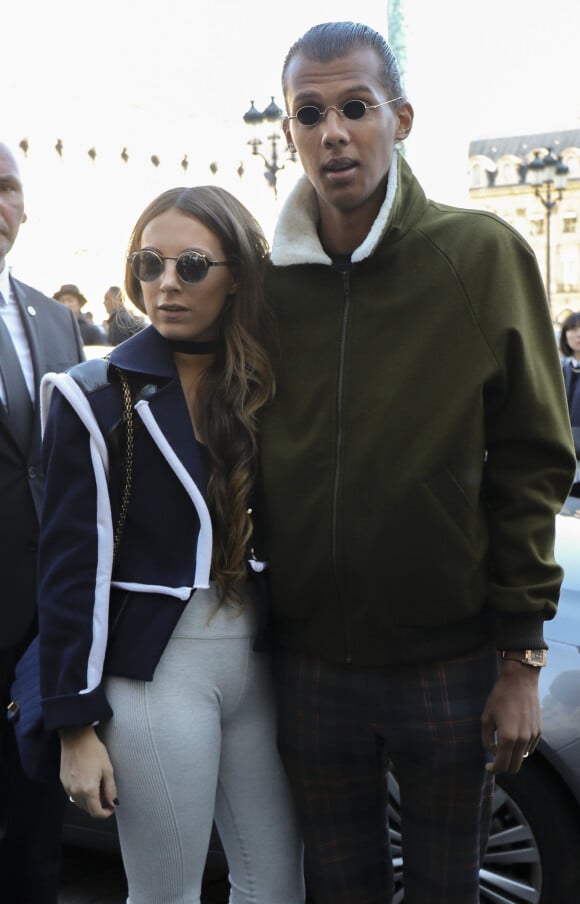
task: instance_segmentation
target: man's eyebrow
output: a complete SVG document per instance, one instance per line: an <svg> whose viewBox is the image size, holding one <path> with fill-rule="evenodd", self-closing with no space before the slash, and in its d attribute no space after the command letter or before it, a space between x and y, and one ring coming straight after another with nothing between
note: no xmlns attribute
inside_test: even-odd
<svg viewBox="0 0 580 904"><path fill-rule="evenodd" d="M301 103L305 101L311 101L319 96L319 92L312 90L305 90L295 95L293 99L294 103Z"/></svg>

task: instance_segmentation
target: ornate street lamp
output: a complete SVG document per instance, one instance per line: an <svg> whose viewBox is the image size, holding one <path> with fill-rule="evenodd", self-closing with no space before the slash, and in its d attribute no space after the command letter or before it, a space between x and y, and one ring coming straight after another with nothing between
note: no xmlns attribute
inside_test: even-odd
<svg viewBox="0 0 580 904"><path fill-rule="evenodd" d="M539 151L534 151L534 158L528 167L526 177L534 188L534 194L541 202L545 210L546 224L546 289L548 301L551 308L551 232L550 225L552 212L562 198L563 193L566 189L567 178L569 170L560 157L555 157L552 153L550 148L542 158ZM545 189L545 194L541 190L542 185ZM557 193L554 197L553 190Z"/></svg>
<svg viewBox="0 0 580 904"><path fill-rule="evenodd" d="M282 140L282 134L273 130L266 140L270 143L269 156L265 155L260 149L264 142L259 136L254 136L247 143L252 149L252 155L262 157L265 169L264 176L268 183L273 188L275 197L277 198L277 174L285 168L285 163L279 166L278 142ZM253 128L269 124L279 123L284 114L282 109L275 103L274 96L271 96L271 101L261 113L257 110L252 99L249 110L243 116L244 122ZM290 153L288 159L293 162L297 161L295 153Z"/></svg>

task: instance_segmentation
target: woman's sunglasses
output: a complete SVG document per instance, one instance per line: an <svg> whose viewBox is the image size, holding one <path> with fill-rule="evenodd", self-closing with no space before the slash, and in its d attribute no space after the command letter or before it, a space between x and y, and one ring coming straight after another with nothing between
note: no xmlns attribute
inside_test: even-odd
<svg viewBox="0 0 580 904"><path fill-rule="evenodd" d="M317 107L313 105L304 106L299 109L295 115L287 117L289 120L296 119L303 125L311 127L317 125L320 121L326 117L328 110L332 109L347 119L352 120L359 120L364 117L367 110L373 110L396 101L404 99L400 96L387 101L372 106L361 100L352 100L347 102L342 109L337 108L331 105L322 111Z"/></svg>
<svg viewBox="0 0 580 904"><path fill-rule="evenodd" d="M132 273L140 282L151 282L160 278L165 268L165 261L172 260L176 262L176 273L184 283L193 284L203 281L206 277L211 266L230 266L230 261L211 261L203 253L192 251L184 251L177 257L162 256L158 252L148 249L144 249L135 252L129 256Z"/></svg>

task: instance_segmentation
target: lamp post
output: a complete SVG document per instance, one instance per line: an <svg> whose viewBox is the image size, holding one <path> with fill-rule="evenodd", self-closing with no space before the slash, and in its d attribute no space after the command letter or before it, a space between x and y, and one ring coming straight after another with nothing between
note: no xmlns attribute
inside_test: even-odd
<svg viewBox="0 0 580 904"><path fill-rule="evenodd" d="M270 142L269 156L265 155L260 149L264 142L261 138L255 135L247 143L252 149L252 155L262 157L265 169L264 176L268 183L273 189L276 200L277 198L277 174L285 168L285 163L279 165L278 142L282 140L282 135L278 132L273 130L266 140ZM243 117L245 123L253 128L267 124L274 124L280 121L283 115L283 110L275 103L274 96L271 96L271 100L267 107L261 112L257 110L252 99L250 107ZM291 153L288 159L294 162L296 158L295 154Z"/></svg>
<svg viewBox="0 0 580 904"><path fill-rule="evenodd" d="M527 168L527 177L534 188L534 194L541 202L545 210L546 220L546 289L548 301L551 308L551 215L565 191L569 169L562 161L561 157L555 157L552 153L550 148L542 158L539 151L535 151L534 158ZM541 190L542 185L545 189L545 194ZM553 196L553 190L557 193Z"/></svg>

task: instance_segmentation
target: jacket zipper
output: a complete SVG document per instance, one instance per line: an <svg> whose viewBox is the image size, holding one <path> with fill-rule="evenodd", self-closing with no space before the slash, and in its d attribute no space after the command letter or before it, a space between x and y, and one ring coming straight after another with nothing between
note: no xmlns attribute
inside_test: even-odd
<svg viewBox="0 0 580 904"><path fill-rule="evenodd" d="M352 656L350 648L347 612L341 590L341 585L339 575L338 552L338 506L339 486L341 478L342 453L344 436L343 423L343 403L344 371L346 347L346 340L351 306L350 271L342 271L343 283L343 303L344 301L339 351L339 362L336 399L337 407L336 458L333 492L332 521L332 560L338 596L342 613L345 645L346 663L352 663Z"/></svg>

